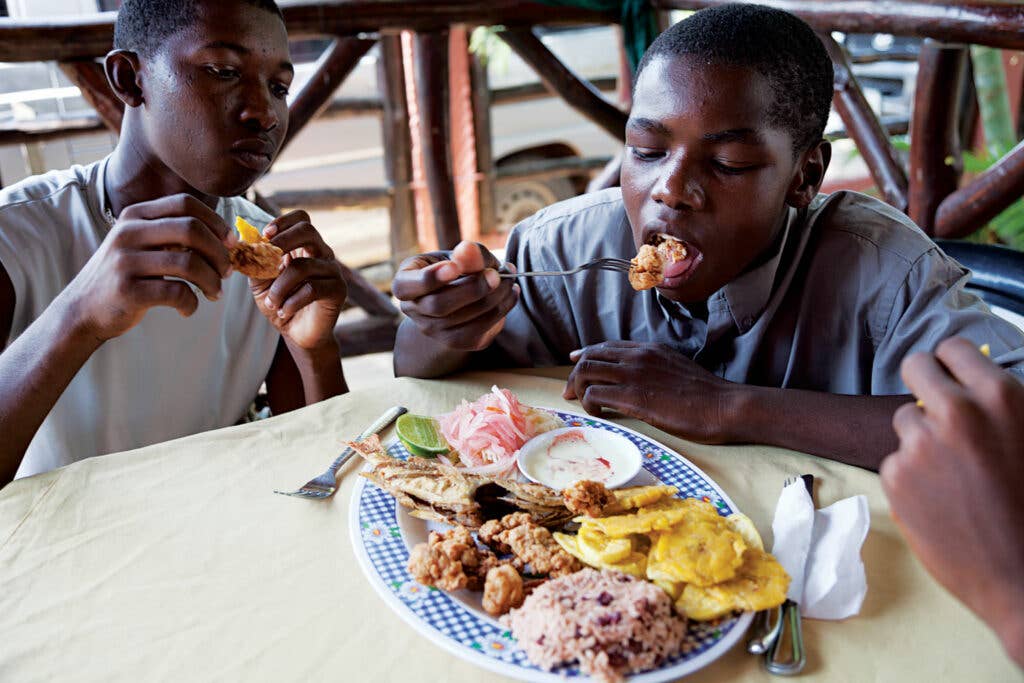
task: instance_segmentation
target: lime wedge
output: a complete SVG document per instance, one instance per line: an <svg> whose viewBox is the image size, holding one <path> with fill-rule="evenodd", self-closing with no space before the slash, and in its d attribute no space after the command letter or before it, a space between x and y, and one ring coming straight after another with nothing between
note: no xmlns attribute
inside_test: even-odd
<svg viewBox="0 0 1024 683"><path fill-rule="evenodd" d="M403 444L411 454L422 457L435 457L449 452L450 447L440 432L439 423L433 418L420 415L406 414L399 417L396 424L397 435Z"/></svg>

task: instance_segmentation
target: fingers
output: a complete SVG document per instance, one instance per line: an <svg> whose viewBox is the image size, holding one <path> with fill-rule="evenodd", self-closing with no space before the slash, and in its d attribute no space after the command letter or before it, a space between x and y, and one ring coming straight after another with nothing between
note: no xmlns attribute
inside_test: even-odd
<svg viewBox="0 0 1024 683"><path fill-rule="evenodd" d="M953 395L961 393L961 387L956 381L952 379L945 369L932 354L924 353L915 353L904 360L901 366L901 376L906 384L914 394L931 405L934 401L944 396Z"/></svg>
<svg viewBox="0 0 1024 683"><path fill-rule="evenodd" d="M191 195L183 194L178 194L132 205L124 209L118 219L155 220L165 218L181 218L188 217L195 218L207 227L220 242L235 234L219 215L211 208Z"/></svg>
<svg viewBox="0 0 1024 683"><path fill-rule="evenodd" d="M158 306L167 306L175 309L184 317L190 317L198 307L198 299L187 285L179 281L172 281L160 279L149 279L134 282L132 294L139 303L146 308Z"/></svg>
<svg viewBox="0 0 1024 683"><path fill-rule="evenodd" d="M188 251L148 251L135 253L130 256L129 271L132 278L157 278L167 276L180 278L193 284L203 292L207 299L214 301L219 300L222 290L222 276L213 269L207 261L194 252Z"/></svg>
<svg viewBox="0 0 1024 683"><path fill-rule="evenodd" d="M478 303L496 292L500 298L511 296L513 284L510 280L499 280L496 271L488 270L461 277L429 295L412 300L403 300L402 310L412 318L446 318L467 307Z"/></svg>
<svg viewBox="0 0 1024 683"><path fill-rule="evenodd" d="M421 329L429 336L432 331L438 331L444 328L460 326L483 316L492 310L507 305L507 310L511 310L518 299L518 287L513 284L511 293L507 288L499 288L492 290L481 299L457 309L443 316L418 314L416 321ZM401 306L403 311L406 315L417 314L420 310L414 302L403 302Z"/></svg>
<svg viewBox="0 0 1024 683"><path fill-rule="evenodd" d="M207 224L190 215L152 220L134 220L126 221L120 225L116 238L122 247L145 250L187 249L201 256L222 279L230 273L231 266L228 251L224 244L211 230Z"/></svg>
<svg viewBox="0 0 1024 683"><path fill-rule="evenodd" d="M956 381L960 382L967 393L976 397L988 410L1005 413L1018 412L1011 409L1014 403L1024 403L1024 391L1017 380L990 360L971 342L962 338L950 338L938 345L935 355ZM1018 395L1017 400L1013 399L1014 393Z"/></svg>
<svg viewBox="0 0 1024 683"><path fill-rule="evenodd" d="M306 256L314 258L334 258L334 253L324 241L321 235L312 224L307 213L303 211L293 211L277 219L266 227L263 234L273 244L282 250L286 255L299 250L304 250Z"/></svg>
<svg viewBox="0 0 1024 683"><path fill-rule="evenodd" d="M486 348L503 327L505 318L518 301L519 289L514 289L509 296L501 298L496 306L477 316L461 324L450 326L442 323L435 325L425 324L422 319L415 321L423 333L449 348L467 351L478 351Z"/></svg>
<svg viewBox="0 0 1024 683"><path fill-rule="evenodd" d="M344 301L345 285L339 269L334 262L324 259L295 258L291 262L271 284L264 297L263 302L267 307L278 311L278 317L289 318L298 310L309 303L318 299L340 297L340 303Z"/></svg>
<svg viewBox="0 0 1024 683"><path fill-rule="evenodd" d="M582 357L610 362L619 362L650 345L645 343L626 341L607 341L570 352L570 360L577 363Z"/></svg>
<svg viewBox="0 0 1024 683"><path fill-rule="evenodd" d="M462 273L473 273L489 268L497 270L501 265L500 261L482 244L464 241L459 243L451 253L451 260L458 265Z"/></svg>
<svg viewBox="0 0 1024 683"><path fill-rule="evenodd" d="M569 400L583 397L588 386L596 384L613 384L621 382L621 367L618 363L595 359L588 355L583 355L573 369L568 379L563 397Z"/></svg>
<svg viewBox="0 0 1024 683"><path fill-rule="evenodd" d="M458 265L446 260L427 263L429 255L425 255L405 260L393 281L392 287L393 295L401 301L414 301L438 291L460 277L462 272Z"/></svg>

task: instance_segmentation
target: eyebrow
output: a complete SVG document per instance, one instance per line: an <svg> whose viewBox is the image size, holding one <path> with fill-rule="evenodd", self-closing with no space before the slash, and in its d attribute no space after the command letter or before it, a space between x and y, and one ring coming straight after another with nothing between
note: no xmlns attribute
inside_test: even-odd
<svg viewBox="0 0 1024 683"><path fill-rule="evenodd" d="M763 137L755 130L748 128L740 128L705 134L702 138L706 141L720 143L728 143L733 142L752 145L759 145L764 144Z"/></svg>
<svg viewBox="0 0 1024 683"><path fill-rule="evenodd" d="M242 45L227 41L219 40L208 43L203 47L206 49L225 49L233 51L243 56L251 54L252 50ZM279 68L294 73L295 71L293 64L290 61L284 60L279 63Z"/></svg>
<svg viewBox="0 0 1024 683"><path fill-rule="evenodd" d="M655 134L668 137L671 133L666 126L655 120L644 118L631 118L628 122L627 127L641 130Z"/></svg>

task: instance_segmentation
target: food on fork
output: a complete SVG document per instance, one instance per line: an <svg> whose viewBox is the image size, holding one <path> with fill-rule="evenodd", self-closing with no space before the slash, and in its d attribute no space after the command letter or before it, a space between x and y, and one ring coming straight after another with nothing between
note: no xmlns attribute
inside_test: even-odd
<svg viewBox="0 0 1024 683"><path fill-rule="evenodd" d="M392 457L382 446L377 435L351 445L357 453L374 466L372 471L359 474L396 498L397 502L411 510L410 514L418 518L476 529L489 519L495 519L517 510L529 513L535 522L544 526L559 527L573 517L566 508L559 492L542 485L467 473L464 469L445 465L440 458L431 460L415 457L403 460Z"/></svg>
<svg viewBox="0 0 1024 683"><path fill-rule="evenodd" d="M653 669L680 651L686 629L686 621L674 614L669 596L654 584L618 572L585 570L549 581L535 590L518 609L514 609L503 619L532 663L549 671L561 664L577 662L582 671L601 683L616 683L623 680L623 675Z"/></svg>
<svg viewBox="0 0 1024 683"><path fill-rule="evenodd" d="M648 243L641 246L636 256L631 261L631 266L628 277L631 285L638 291L649 289L661 285L665 279L664 270L666 265L684 260L687 255L686 247L682 242L671 236L660 232L652 238Z"/></svg>
<svg viewBox="0 0 1024 683"><path fill-rule="evenodd" d="M239 233L240 241L228 251L231 264L236 270L253 279L272 279L277 277L282 269L284 252L264 237L257 228L249 223L239 215L236 219L236 227Z"/></svg>

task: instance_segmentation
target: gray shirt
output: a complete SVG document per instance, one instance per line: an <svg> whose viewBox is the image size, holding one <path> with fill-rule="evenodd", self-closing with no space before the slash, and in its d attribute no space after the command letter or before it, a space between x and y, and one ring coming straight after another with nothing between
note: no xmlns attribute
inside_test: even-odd
<svg viewBox="0 0 1024 683"><path fill-rule="evenodd" d="M624 340L667 343L724 379L747 384L859 395L908 394L899 374L899 365L909 353L933 349L944 338L962 335L978 344L989 343L993 357L1024 375L1024 332L990 312L981 300L963 289L970 273L946 255L904 215L876 199L850 191L818 196L806 210L790 209L774 248L754 266L711 296L706 303L687 307L661 296L656 290L634 291L623 274L591 270L575 276L519 279L523 295L489 353L489 363L525 366L565 365L570 351L603 341ZM619 189L611 189L555 204L516 226L509 239L506 258L520 270L563 270L597 257L631 258L636 250Z"/></svg>

